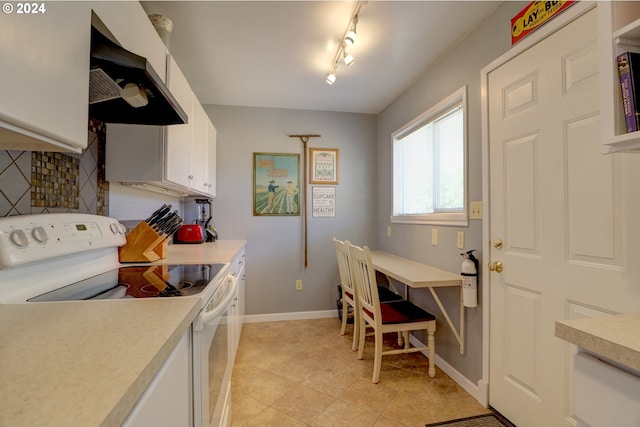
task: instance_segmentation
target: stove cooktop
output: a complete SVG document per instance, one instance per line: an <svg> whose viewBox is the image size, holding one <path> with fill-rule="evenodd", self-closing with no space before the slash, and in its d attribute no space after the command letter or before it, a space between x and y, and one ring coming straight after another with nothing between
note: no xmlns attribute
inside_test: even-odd
<svg viewBox="0 0 640 427"><path fill-rule="evenodd" d="M187 296L199 294L215 277L226 264L186 264L180 265L126 266L114 269L29 299L28 302L63 301L102 299L146 298Z"/></svg>

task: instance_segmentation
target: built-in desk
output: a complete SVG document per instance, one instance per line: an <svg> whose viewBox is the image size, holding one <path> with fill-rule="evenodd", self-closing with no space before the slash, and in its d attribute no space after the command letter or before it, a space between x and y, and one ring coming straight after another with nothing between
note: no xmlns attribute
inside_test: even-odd
<svg viewBox="0 0 640 427"><path fill-rule="evenodd" d="M409 288L427 288L430 292L442 313L460 345L460 353L464 355L464 312L465 314L462 298L462 276L442 270L420 263L384 252L375 250L371 252L372 261L377 271L406 285L405 290L405 299L408 299L408 294ZM441 287L458 287L460 290L460 322L459 331L454 325L446 309L443 305L434 289Z"/></svg>

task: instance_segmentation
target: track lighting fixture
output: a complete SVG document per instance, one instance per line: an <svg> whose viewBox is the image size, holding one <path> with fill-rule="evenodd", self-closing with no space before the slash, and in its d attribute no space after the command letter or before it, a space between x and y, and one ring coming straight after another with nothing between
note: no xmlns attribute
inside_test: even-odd
<svg viewBox="0 0 640 427"><path fill-rule="evenodd" d="M346 51L347 46L351 46L355 43L356 37L356 28L358 21L358 15L362 7L367 1L357 1L357 2L341 42L335 54L330 73L327 75L326 80L327 84L332 85L336 82L336 72L340 61L342 60L347 66L351 66L355 61L354 56Z"/></svg>

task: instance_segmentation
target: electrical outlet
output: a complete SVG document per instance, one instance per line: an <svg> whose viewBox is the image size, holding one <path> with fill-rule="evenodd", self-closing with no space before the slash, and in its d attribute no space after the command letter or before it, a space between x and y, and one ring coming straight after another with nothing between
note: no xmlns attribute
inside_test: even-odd
<svg viewBox="0 0 640 427"><path fill-rule="evenodd" d="M295 285L296 291L301 291L302 289L302 280L298 280L300 279L296 280Z"/></svg>
<svg viewBox="0 0 640 427"><path fill-rule="evenodd" d="M460 249L464 249L464 233L463 231L459 231L457 234L457 248Z"/></svg>
<svg viewBox="0 0 640 427"><path fill-rule="evenodd" d="M387 237L391 237L391 226L387 226Z"/></svg>
<svg viewBox="0 0 640 427"><path fill-rule="evenodd" d="M432 231L431 242L432 246L438 246L439 242L439 236L438 229L432 229Z"/></svg>
<svg viewBox="0 0 640 427"><path fill-rule="evenodd" d="M483 215L482 209L483 211L482 201L475 201L470 203L470 209L471 207L470 215L470 219L482 219Z"/></svg>

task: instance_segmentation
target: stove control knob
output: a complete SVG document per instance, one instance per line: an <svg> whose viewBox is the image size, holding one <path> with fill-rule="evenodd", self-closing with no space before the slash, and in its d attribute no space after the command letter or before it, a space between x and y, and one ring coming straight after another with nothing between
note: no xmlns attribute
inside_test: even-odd
<svg viewBox="0 0 640 427"><path fill-rule="evenodd" d="M10 233L10 239L12 243L18 247L18 248L23 249L27 247L29 242L26 234L23 230L17 229L19 230L15 230Z"/></svg>
<svg viewBox="0 0 640 427"><path fill-rule="evenodd" d="M111 223L110 226L110 230L111 230L113 234L119 234L120 231L118 226L117 223Z"/></svg>
<svg viewBox="0 0 640 427"><path fill-rule="evenodd" d="M37 242L42 243L46 243L48 240L48 236L45 229L41 226L38 226L33 229L31 233L33 237Z"/></svg>

